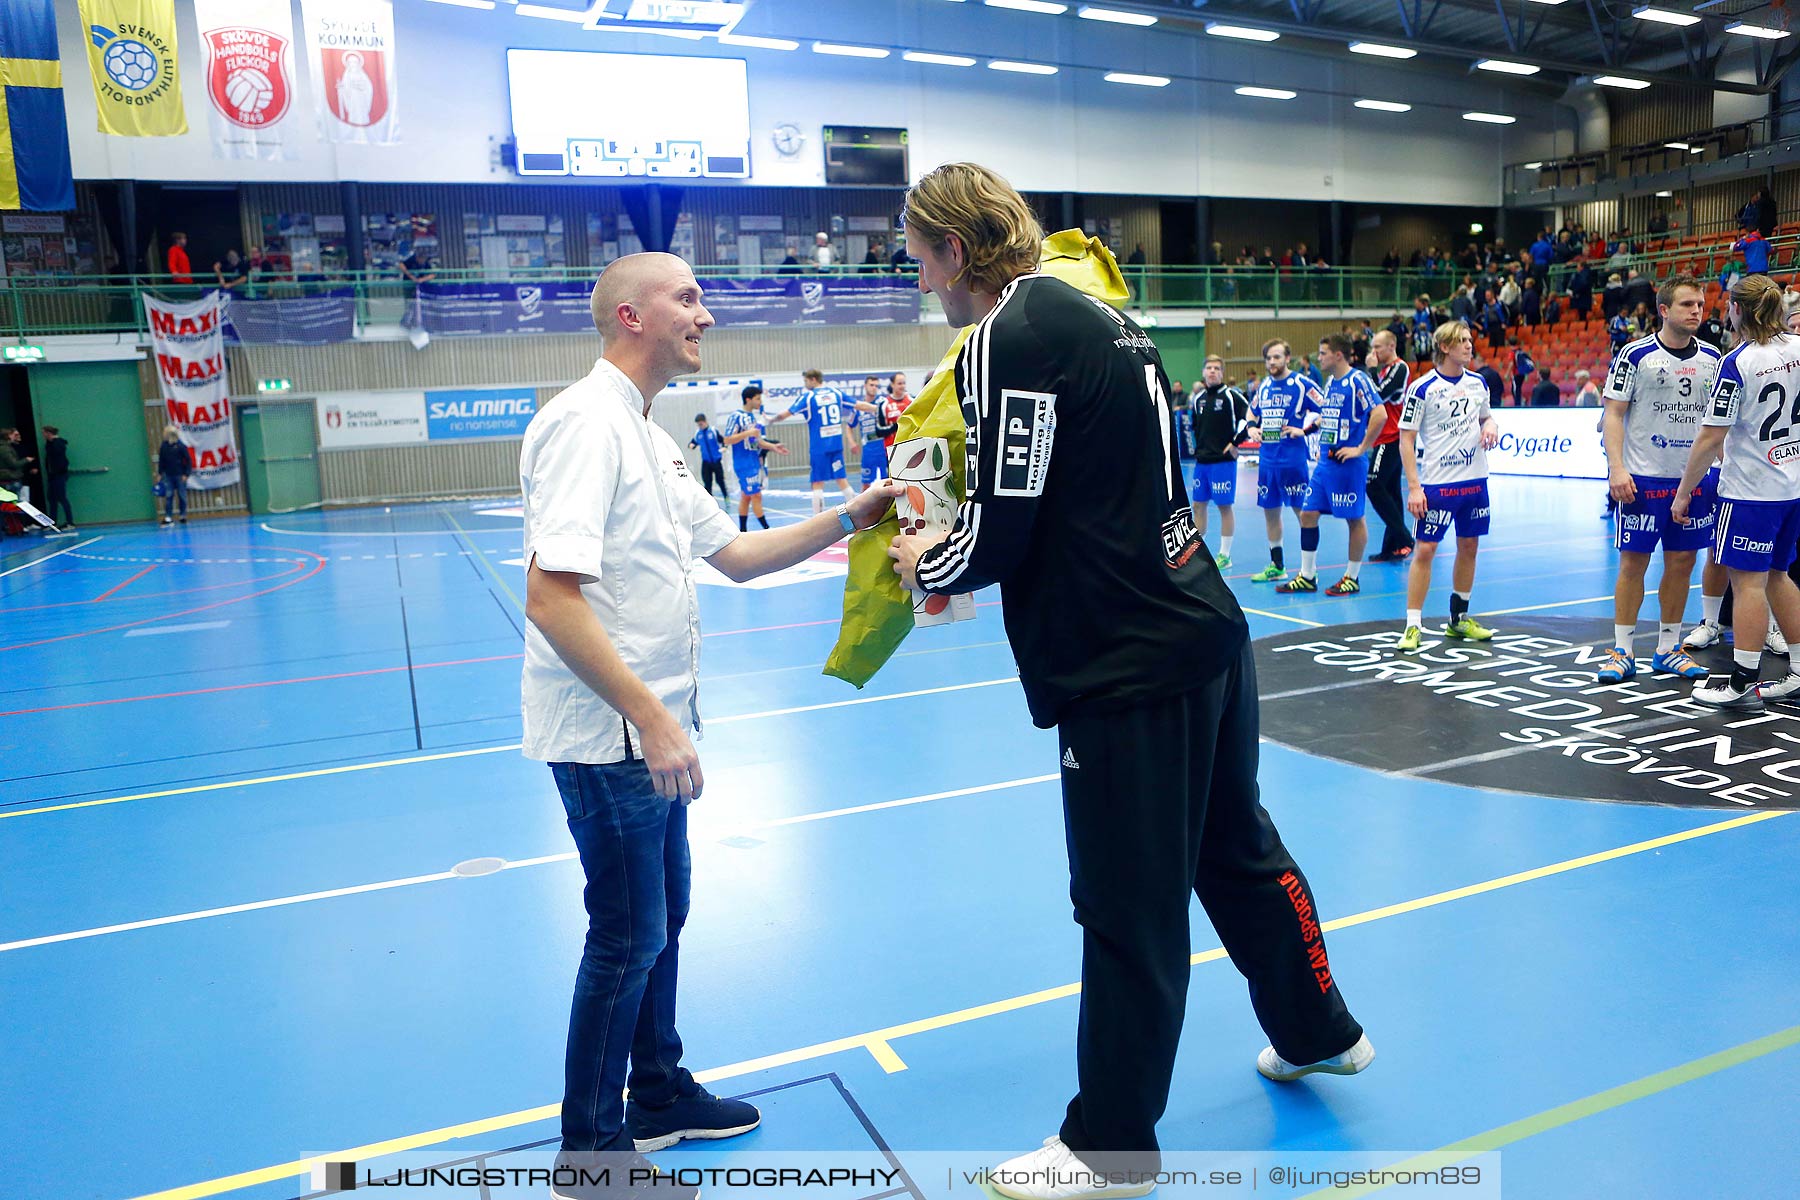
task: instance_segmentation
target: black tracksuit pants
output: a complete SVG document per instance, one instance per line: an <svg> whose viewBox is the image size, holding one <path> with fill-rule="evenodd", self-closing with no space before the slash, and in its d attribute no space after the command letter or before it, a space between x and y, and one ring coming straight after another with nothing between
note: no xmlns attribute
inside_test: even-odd
<svg viewBox="0 0 1800 1200"><path fill-rule="evenodd" d="M728 501L731 499L727 487L723 465L722 461L702 461L702 484L710 496L715 481L721 497Z"/></svg>
<svg viewBox="0 0 1800 1200"><path fill-rule="evenodd" d="M1197 895L1234 966L1246 978L1255 1014L1277 1052L1291 1063L1311 1063L1346 1052L1362 1036L1332 976L1310 888L1260 803L1258 784L1258 701L1252 652L1247 643L1241 657L1219 677L1192 691L1126 710L1064 716L1059 729L1066 831L1076 920L1083 928L1082 988L1077 1043L1078 1095L1070 1102L1060 1137L1091 1168L1155 1170L1160 1161L1154 1128L1166 1107L1191 971L1190 897ZM1248 1072L1258 1047L1235 1047Z"/></svg>
<svg viewBox="0 0 1800 1200"><path fill-rule="evenodd" d="M1368 500L1382 520L1384 528L1380 554L1390 556L1400 549L1414 546L1410 519L1405 507L1402 487L1403 471L1397 442L1376 446L1372 452L1367 490Z"/></svg>

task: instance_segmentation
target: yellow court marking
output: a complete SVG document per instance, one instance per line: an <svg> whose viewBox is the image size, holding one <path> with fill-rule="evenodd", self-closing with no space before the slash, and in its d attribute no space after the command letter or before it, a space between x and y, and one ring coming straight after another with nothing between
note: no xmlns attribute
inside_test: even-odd
<svg viewBox="0 0 1800 1200"><path fill-rule="evenodd" d="M525 606L508 582L493 565L486 552L460 524L452 512L445 511L444 515L456 530L458 536L472 548L485 568L521 612L525 612Z"/></svg>
<svg viewBox="0 0 1800 1200"><path fill-rule="evenodd" d="M1447 1167L1555 1129L1800 1044L1800 1026L1795 1026L1573 1101L1383 1168L1387 1172L1422 1172ZM1364 1185L1344 1189L1329 1188L1309 1193L1300 1200L1348 1200L1386 1190L1385 1185Z"/></svg>
<svg viewBox="0 0 1800 1200"><path fill-rule="evenodd" d="M907 1064L901 1059L888 1042L877 1039L872 1039L865 1044L877 1062L888 1074L897 1073L907 1069Z"/></svg>
<svg viewBox="0 0 1800 1200"><path fill-rule="evenodd" d="M890 1061L904 1065L890 1044L900 1038L959 1025L1076 996L1082 989L1077 982L697 1072L696 1081L709 1083L806 1062L857 1049L865 1049L892 1072ZM555 1103L414 1134L140 1196L136 1200L199 1200L278 1179L308 1175L314 1161L361 1161L514 1127L557 1116L561 1106ZM1758 812L1568 860L1326 922L1321 927L1329 932L1396 916L1790 815L1785 810ZM1192 955L1194 965L1226 959L1224 949L1213 949Z"/></svg>

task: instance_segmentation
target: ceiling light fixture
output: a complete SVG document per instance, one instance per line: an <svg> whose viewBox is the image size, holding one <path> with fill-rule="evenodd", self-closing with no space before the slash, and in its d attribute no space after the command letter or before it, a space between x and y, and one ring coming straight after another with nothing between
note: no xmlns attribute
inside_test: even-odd
<svg viewBox="0 0 1800 1200"><path fill-rule="evenodd" d="M1158 21L1157 17L1150 15L1104 8L1090 5L1083 5L1078 9L1077 16L1083 19L1144 27L1155 25Z"/></svg>
<svg viewBox="0 0 1800 1200"><path fill-rule="evenodd" d="M959 67L973 67L977 61L974 57L908 50L901 56L907 61Z"/></svg>
<svg viewBox="0 0 1800 1200"><path fill-rule="evenodd" d="M1403 113L1411 111L1413 105L1402 103L1368 99L1359 99L1354 102L1354 107L1361 109L1393 113Z"/></svg>
<svg viewBox="0 0 1800 1200"><path fill-rule="evenodd" d="M1348 42L1348 48L1352 53L1394 59L1411 59L1419 54L1415 49L1363 41Z"/></svg>
<svg viewBox="0 0 1800 1200"><path fill-rule="evenodd" d="M1281 36L1277 32L1217 22L1210 22L1205 25L1205 32L1213 36L1260 42L1273 42Z"/></svg>
<svg viewBox="0 0 1800 1200"><path fill-rule="evenodd" d="M876 59L889 58L890 51L884 48L839 44L815 41L811 48L813 52L828 55Z"/></svg>
<svg viewBox="0 0 1800 1200"><path fill-rule="evenodd" d="M1153 75L1118 72L1110 72L1103 75L1105 81L1114 83L1153 87L1167 87L1171 81L1169 77Z"/></svg>
<svg viewBox="0 0 1800 1200"><path fill-rule="evenodd" d="M1297 97L1297 92L1291 90L1252 86L1241 86L1234 89L1237 95L1260 98L1279 100L1291 100Z"/></svg>
<svg viewBox="0 0 1800 1200"><path fill-rule="evenodd" d="M1059 68L1050 65L1004 60L994 60L989 62L988 68L1007 72L1047 76L1057 74Z"/></svg>
<svg viewBox="0 0 1800 1200"><path fill-rule="evenodd" d="M1632 15L1638 19L1677 26L1686 27L1700 23L1701 18L1691 13L1681 12L1650 6L1641 6L1633 10Z"/></svg>
<svg viewBox="0 0 1800 1200"><path fill-rule="evenodd" d="M1485 58L1474 63L1476 69L1492 72L1524 76L1530 76L1539 73L1541 68L1536 65L1497 59Z"/></svg>
<svg viewBox="0 0 1800 1200"><path fill-rule="evenodd" d="M1463 120L1500 125L1509 125L1515 123L1517 118L1509 115L1480 112L1465 112L1462 116Z"/></svg>

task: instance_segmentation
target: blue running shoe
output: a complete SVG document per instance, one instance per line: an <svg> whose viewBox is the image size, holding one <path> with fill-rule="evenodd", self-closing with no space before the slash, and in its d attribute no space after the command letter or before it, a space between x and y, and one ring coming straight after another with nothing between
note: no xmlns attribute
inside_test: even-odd
<svg viewBox="0 0 1800 1200"><path fill-rule="evenodd" d="M1629 652L1621 647L1614 647L1609 652L1607 660L1597 673L1598 679L1601 683L1616 683L1634 677L1637 672L1635 660ZM1706 674L1702 669L1701 674Z"/></svg>
<svg viewBox="0 0 1800 1200"><path fill-rule="evenodd" d="M1698 663L1683 650L1678 649L1668 652L1659 652L1652 658L1652 669L1654 673L1665 673L1688 679L1704 678L1708 673L1707 669Z"/></svg>

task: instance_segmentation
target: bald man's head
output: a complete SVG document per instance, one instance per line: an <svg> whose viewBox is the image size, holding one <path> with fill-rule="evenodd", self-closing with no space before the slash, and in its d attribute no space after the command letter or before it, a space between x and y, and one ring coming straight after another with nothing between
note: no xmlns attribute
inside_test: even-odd
<svg viewBox="0 0 1800 1200"><path fill-rule="evenodd" d="M644 253L619 258L604 270L593 291L590 308L605 345L605 357L627 371L642 386L651 386L646 398L676 377L700 370L700 338L714 322L702 301L700 287L687 263L672 254Z"/></svg>
<svg viewBox="0 0 1800 1200"><path fill-rule="evenodd" d="M591 309L596 327L604 339L610 339L620 326L620 305L627 305L641 314L643 307L659 292L672 290L681 282L693 282L692 270L687 263L675 255L660 253L639 253L618 258L603 271L592 292Z"/></svg>

